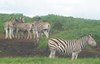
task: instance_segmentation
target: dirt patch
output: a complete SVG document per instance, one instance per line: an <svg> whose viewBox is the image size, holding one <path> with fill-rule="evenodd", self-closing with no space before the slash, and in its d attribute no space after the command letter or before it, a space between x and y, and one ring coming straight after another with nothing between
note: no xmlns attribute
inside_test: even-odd
<svg viewBox="0 0 100 64"><path fill-rule="evenodd" d="M36 48L38 45L33 44L37 42L34 42L34 39L15 39L9 40L11 39L5 40L4 38L4 34L0 34L0 57L26 57L41 56L49 56L49 52L45 52L45 49L38 49ZM81 53L79 54L79 58L94 57L92 58L97 57L99 57L100 59L100 44L98 44L97 48L95 48L91 47L95 50L89 50L83 49ZM64 56L57 54L56 56L60 57L64 57Z"/></svg>

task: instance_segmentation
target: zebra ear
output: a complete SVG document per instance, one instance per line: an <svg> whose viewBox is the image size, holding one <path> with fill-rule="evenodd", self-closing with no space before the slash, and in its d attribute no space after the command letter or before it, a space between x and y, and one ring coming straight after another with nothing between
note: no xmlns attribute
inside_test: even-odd
<svg viewBox="0 0 100 64"><path fill-rule="evenodd" d="M94 35L90 34L89 37L92 37Z"/></svg>

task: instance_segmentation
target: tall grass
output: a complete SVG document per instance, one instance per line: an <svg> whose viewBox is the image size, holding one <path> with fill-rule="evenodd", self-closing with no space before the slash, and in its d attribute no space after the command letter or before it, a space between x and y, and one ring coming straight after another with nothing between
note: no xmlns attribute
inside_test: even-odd
<svg viewBox="0 0 100 64"><path fill-rule="evenodd" d="M100 64L100 60L99 62L100 59L98 58L83 58L75 60L71 60L70 58L56 58L52 59L45 57L33 57L23 58L19 57L15 58L10 58L4 57L6 58L0 58L0 64Z"/></svg>

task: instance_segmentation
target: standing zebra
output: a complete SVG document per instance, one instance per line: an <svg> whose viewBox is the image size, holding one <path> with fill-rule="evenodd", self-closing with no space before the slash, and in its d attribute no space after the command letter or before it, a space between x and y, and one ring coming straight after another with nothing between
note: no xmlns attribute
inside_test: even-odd
<svg viewBox="0 0 100 64"><path fill-rule="evenodd" d="M9 36L10 39L14 38L14 36L13 32L15 28L14 27L12 21L13 23L14 18L12 16L9 21L5 22L4 31L5 29L5 39L8 39Z"/></svg>
<svg viewBox="0 0 100 64"><path fill-rule="evenodd" d="M13 22L15 29L16 27L16 31L15 38L17 38L18 32L19 31L23 31L21 32L27 31L28 33L27 39L30 39L28 38L32 39L31 31L32 29L32 23L24 23L26 22L20 23L15 17Z"/></svg>
<svg viewBox="0 0 100 64"><path fill-rule="evenodd" d="M49 58L50 56L50 58L54 58L55 56L56 51L62 54L68 55L72 54L72 60L75 59L77 59L78 55L81 51L81 50L84 46L88 44L92 46L96 46L96 42L95 41L92 37L91 35L87 35L85 36L84 36L76 40L66 40L58 38L53 38L48 41L47 48L48 50L48 46L49 44L50 52Z"/></svg>
<svg viewBox="0 0 100 64"><path fill-rule="evenodd" d="M41 18L39 18L36 22L35 20L33 25L34 27L34 33L35 31L34 35L36 33L38 39L39 35L39 34L44 33L48 39L49 35L49 33L51 26L48 22L42 22Z"/></svg>

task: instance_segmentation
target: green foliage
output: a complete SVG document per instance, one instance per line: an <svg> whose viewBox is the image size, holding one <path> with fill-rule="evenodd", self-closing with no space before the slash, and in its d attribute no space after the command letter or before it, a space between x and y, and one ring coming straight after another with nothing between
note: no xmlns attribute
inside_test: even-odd
<svg viewBox="0 0 100 64"><path fill-rule="evenodd" d="M45 36L45 38L39 38L40 41L35 44L39 44L38 47L39 48L46 48L47 44L47 43L50 38L48 40Z"/></svg>
<svg viewBox="0 0 100 64"><path fill-rule="evenodd" d="M100 64L100 60L99 62L100 59L98 58L83 58L75 60L71 60L70 58L56 58L52 59L45 57L35 57L21 58L22 57L14 58L10 58L4 57L6 58L0 58L0 64Z"/></svg>

